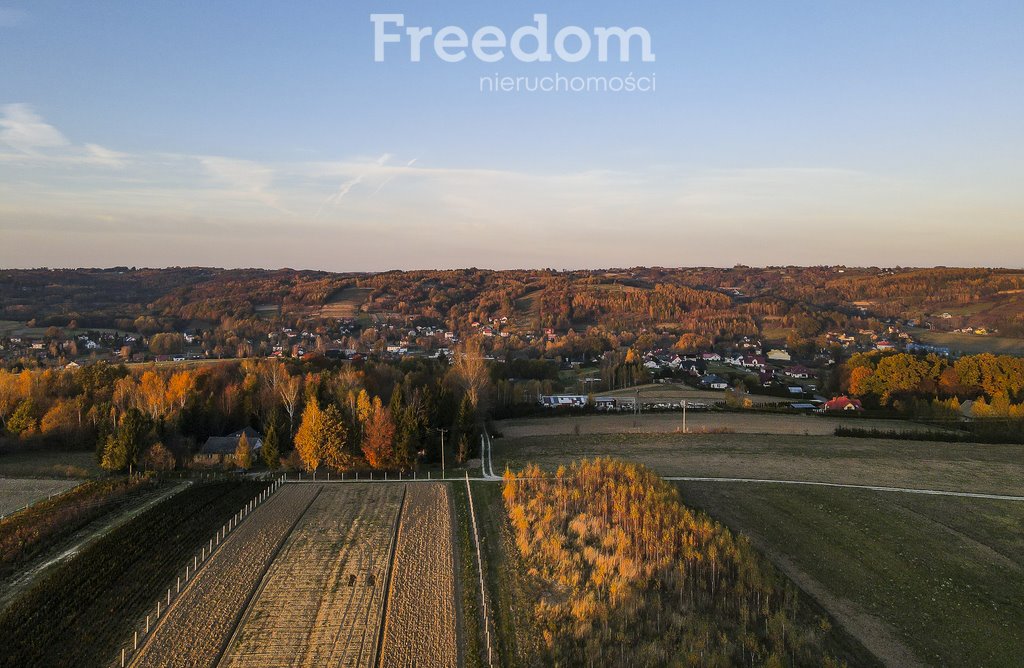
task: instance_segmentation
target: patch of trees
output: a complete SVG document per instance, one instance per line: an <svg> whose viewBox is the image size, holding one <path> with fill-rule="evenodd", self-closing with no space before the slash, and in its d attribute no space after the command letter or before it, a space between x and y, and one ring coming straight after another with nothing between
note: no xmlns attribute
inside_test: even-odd
<svg viewBox="0 0 1024 668"><path fill-rule="evenodd" d="M517 474L506 473L503 494L518 549L543 593L532 611L543 636L546 665L675 665L728 666L837 665L824 648L826 621L811 625L800 615L797 592L758 556L744 537L736 537L723 526L683 506L675 489L643 466L607 459L579 462L549 474L532 465Z"/></svg>
<svg viewBox="0 0 1024 668"><path fill-rule="evenodd" d="M839 368L840 390L871 400L883 406L906 405L914 399L957 399L955 409L959 409L959 402L969 399L975 400L976 417L1024 417L1024 358L986 353L962 357L952 361L944 357L932 354L920 356L904 353L888 354L872 353L856 353Z"/></svg>

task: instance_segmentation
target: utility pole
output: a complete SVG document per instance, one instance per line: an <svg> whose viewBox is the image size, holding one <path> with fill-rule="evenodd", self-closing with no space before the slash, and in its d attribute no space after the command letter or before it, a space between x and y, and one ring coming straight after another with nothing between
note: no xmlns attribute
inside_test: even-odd
<svg viewBox="0 0 1024 668"><path fill-rule="evenodd" d="M442 467L441 478L443 479L445 476L444 446L444 434L450 430L440 428L436 428L441 434L441 469Z"/></svg>
<svg viewBox="0 0 1024 668"><path fill-rule="evenodd" d="M687 402L684 398L681 402L682 408L682 432L687 434L686 420Z"/></svg>

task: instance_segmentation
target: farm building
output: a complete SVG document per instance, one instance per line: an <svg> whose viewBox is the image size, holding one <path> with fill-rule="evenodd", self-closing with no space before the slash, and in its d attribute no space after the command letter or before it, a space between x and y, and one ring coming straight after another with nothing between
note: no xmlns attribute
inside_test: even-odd
<svg viewBox="0 0 1024 668"><path fill-rule="evenodd" d="M219 465L232 461L241 436L245 434L254 458L258 456L263 443L261 435L249 426L226 436L209 437L193 459L193 464L204 465Z"/></svg>

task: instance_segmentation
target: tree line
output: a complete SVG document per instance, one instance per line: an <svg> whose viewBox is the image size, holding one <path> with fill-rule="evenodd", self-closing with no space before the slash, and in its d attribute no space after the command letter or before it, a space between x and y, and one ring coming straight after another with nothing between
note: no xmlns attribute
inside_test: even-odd
<svg viewBox="0 0 1024 668"><path fill-rule="evenodd" d="M440 430L445 430L449 457L461 464L473 454L480 423L494 401L493 385L480 346L467 342L450 365L444 360L414 360L398 362L339 363L327 366L267 359L191 366L148 367L135 369L103 362L78 368L10 371L0 370L0 439L96 451L97 461L108 471L142 467L160 470L186 463L207 438L250 426L265 434L261 462L272 469L282 465L315 470L324 466L340 471L355 468L407 471L440 460ZM251 461L251 443L243 437L235 461Z"/></svg>

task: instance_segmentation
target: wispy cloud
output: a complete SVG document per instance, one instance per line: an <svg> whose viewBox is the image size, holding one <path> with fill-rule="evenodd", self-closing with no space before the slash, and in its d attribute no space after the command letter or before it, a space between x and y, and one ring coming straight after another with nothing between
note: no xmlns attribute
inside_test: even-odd
<svg viewBox="0 0 1024 668"><path fill-rule="evenodd" d="M213 248L226 238L245 250L246 264L371 268L385 266L537 266L770 262L849 261L851 253L880 263L877 239L907 221L927 221L930 230L957 229L982 216L995 246L1013 248L1024 204L1018 191L970 193L888 175L825 166L704 169L666 165L624 169L590 169L547 172L436 165L423 160L389 153L332 161L258 161L229 156L122 152L69 138L24 103L0 106L0 232L11 241L0 245L0 264L47 263L49 250L24 255L30 248L53 248L53 238L65 238L67 262L82 264L75 230L89 230L89 240L102 239L104 249L133 253L142 246L153 264L222 261ZM930 251L934 262L956 263L941 252L938 233L906 249L887 239L888 256L908 263ZM558 238L567 243L537 243Z"/></svg>
<svg viewBox="0 0 1024 668"><path fill-rule="evenodd" d="M22 153L31 154L40 149L68 146L69 142L63 134L53 126L45 122L29 105L23 103L5 104L0 110L0 142Z"/></svg>
<svg viewBox="0 0 1024 668"><path fill-rule="evenodd" d="M271 190L274 179L274 170L269 166L253 161L215 156L204 156L199 159L209 178L216 185L227 186L228 190L237 194L240 198L253 200L285 213L292 213L281 205L280 198Z"/></svg>
<svg viewBox="0 0 1024 668"><path fill-rule="evenodd" d="M384 166L392 157L390 153L385 153L372 163L363 165L358 173L341 182L337 190L326 198L320 205L313 217L318 219L327 205L336 206L351 192L353 188L362 183L364 179L372 172Z"/></svg>

